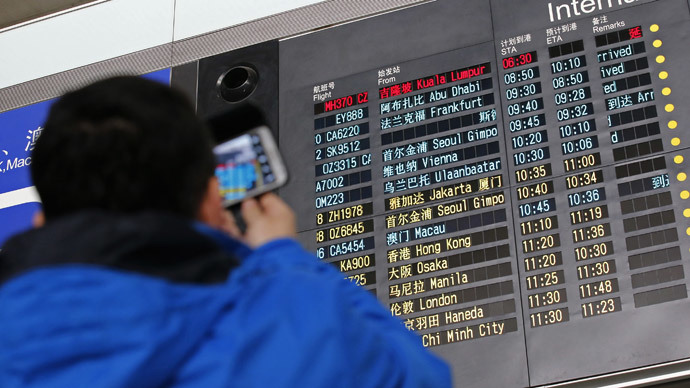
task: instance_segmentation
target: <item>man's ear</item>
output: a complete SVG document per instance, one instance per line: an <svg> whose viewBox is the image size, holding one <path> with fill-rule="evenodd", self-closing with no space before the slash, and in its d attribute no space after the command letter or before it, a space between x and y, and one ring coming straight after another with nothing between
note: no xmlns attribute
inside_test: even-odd
<svg viewBox="0 0 690 388"><path fill-rule="evenodd" d="M45 216L43 211L41 210L37 210L34 214L32 220L32 224L34 228L39 228L45 225Z"/></svg>
<svg viewBox="0 0 690 388"><path fill-rule="evenodd" d="M204 195L200 204L197 219L198 220L214 227L220 227L224 222L224 210L220 193L219 184L217 177L213 176L208 181Z"/></svg>

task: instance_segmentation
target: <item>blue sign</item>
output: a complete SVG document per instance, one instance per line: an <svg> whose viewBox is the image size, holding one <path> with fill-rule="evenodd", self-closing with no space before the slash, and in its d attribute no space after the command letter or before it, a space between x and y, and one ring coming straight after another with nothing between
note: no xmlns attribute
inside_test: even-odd
<svg viewBox="0 0 690 388"><path fill-rule="evenodd" d="M171 69L167 68L150 73L142 75L142 77L169 85L170 83L171 73Z"/></svg>
<svg viewBox="0 0 690 388"><path fill-rule="evenodd" d="M42 127L50 107L55 100L50 100L20 108L0 114L0 193L7 192L31 186L29 167L31 163L31 152L35 146L35 142L40 135Z"/></svg>

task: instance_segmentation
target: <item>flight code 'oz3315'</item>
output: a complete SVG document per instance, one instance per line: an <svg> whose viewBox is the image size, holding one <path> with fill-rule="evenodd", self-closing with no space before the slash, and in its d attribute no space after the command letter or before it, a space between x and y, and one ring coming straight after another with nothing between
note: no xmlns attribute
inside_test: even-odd
<svg viewBox="0 0 690 388"><path fill-rule="evenodd" d="M371 153L350 157L320 164L315 166L315 173L317 177L320 176L336 173L353 169L371 164Z"/></svg>

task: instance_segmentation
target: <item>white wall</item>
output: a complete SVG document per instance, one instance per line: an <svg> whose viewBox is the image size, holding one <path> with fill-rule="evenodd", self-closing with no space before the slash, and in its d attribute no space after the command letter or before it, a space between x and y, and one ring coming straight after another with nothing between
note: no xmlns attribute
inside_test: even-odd
<svg viewBox="0 0 690 388"><path fill-rule="evenodd" d="M179 40L188 38L242 23L317 3L323 0L253 0L249 1L243 0L177 0L176 4L175 17L174 39Z"/></svg>
<svg viewBox="0 0 690 388"><path fill-rule="evenodd" d="M230 0L111 0L5 31L0 33L0 88L6 87L160 45L221 29L319 2L319 0L256 0L250 1Z"/></svg>
<svg viewBox="0 0 690 388"><path fill-rule="evenodd" d="M0 66L0 89L9 86L82 66L170 42L173 34L173 0L112 0L0 33L0 52L13 54L3 56Z"/></svg>

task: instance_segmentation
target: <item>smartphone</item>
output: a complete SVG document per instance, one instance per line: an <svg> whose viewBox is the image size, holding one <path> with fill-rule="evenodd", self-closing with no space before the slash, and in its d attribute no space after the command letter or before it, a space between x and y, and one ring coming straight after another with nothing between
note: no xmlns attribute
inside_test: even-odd
<svg viewBox="0 0 690 388"><path fill-rule="evenodd" d="M253 129L237 137L232 138L214 147L214 152L217 162L215 174L220 184L220 192L226 208L240 202L245 198L257 196L282 186L287 182L288 174L270 129L264 125Z"/></svg>

